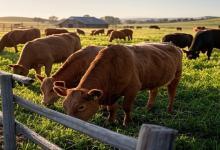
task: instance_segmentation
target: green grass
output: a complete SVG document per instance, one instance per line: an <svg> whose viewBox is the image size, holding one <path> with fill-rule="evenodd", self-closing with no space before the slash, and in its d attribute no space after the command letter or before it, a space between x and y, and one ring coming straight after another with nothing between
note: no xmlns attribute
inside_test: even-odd
<svg viewBox="0 0 220 150"><path fill-rule="evenodd" d="M167 102L167 95L166 88L162 87L156 99L155 105L152 111L147 112L145 107L147 100L149 94L145 91L141 91L137 96L132 116L133 116L133 122L126 128L122 126L123 110L118 110L117 115L118 122L114 125L106 125L104 123L108 113L100 111L90 120L94 124L99 125L117 132L130 136L137 137L141 126L143 123L156 124L173 128L178 130L179 134L176 141L175 148L179 150L219 150L220 148L220 66L220 50L215 50L212 55L211 60L207 62L207 57L203 54L198 60L187 60L185 55L183 61L183 72L181 81L178 87L176 99L174 106L174 113L170 114L166 112ZM98 149L102 150L107 149L114 149L108 146L75 131L68 129L63 126L37 115L17 106L16 107L16 119L20 121L41 135L65 149L78 149L82 150L87 149ZM173 29L168 29L164 28L160 30L139 29L134 31L134 40L127 43L123 41L119 40L112 42L115 43L132 44L147 41L156 42L160 42L162 36L168 33L177 32ZM39 105L42 98L39 88L40 84L37 80L34 84L27 87L18 85L17 85L13 92ZM0 69L11 72L10 68L6 65L17 62L20 53L15 54L13 48L9 48L0 54ZM92 45L106 45L110 44L106 36L95 36L93 37L88 35L84 36L81 36L82 44L83 46ZM41 149L28 140L18 144L19 149ZM63 112L62 103L60 100L52 109ZM53 73L59 68L60 64L55 64L53 67ZM182 30L187 33L192 33L192 29ZM29 76L33 77L35 73L32 69ZM23 46L19 46L20 52ZM87 33L91 30L86 29Z"/></svg>

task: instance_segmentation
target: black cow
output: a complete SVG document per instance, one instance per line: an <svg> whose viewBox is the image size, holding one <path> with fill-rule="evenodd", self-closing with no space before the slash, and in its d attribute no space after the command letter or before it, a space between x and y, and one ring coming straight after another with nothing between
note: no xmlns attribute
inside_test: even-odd
<svg viewBox="0 0 220 150"><path fill-rule="evenodd" d="M190 47L193 39L193 36L191 34L179 33L176 33L172 34L168 34L163 37L162 42L171 42L175 45L181 48Z"/></svg>
<svg viewBox="0 0 220 150"><path fill-rule="evenodd" d="M220 49L220 30L218 29L209 29L211 30L206 30L198 32L195 37L189 50L190 51L184 51L187 55L188 59L195 59L200 56L199 55L200 51L203 53L206 53L207 51L208 60L210 60L210 58L213 48L217 48Z"/></svg>

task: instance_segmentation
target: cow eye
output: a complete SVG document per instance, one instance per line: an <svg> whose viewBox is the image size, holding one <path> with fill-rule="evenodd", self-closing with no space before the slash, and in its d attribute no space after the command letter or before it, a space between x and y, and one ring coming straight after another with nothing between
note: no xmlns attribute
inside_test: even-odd
<svg viewBox="0 0 220 150"><path fill-rule="evenodd" d="M86 105L81 105L78 107L78 111L84 111L86 107L84 106Z"/></svg>

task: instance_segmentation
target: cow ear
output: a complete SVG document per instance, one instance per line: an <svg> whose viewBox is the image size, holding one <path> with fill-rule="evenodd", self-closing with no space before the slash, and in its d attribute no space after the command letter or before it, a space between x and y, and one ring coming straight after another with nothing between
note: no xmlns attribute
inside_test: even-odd
<svg viewBox="0 0 220 150"><path fill-rule="evenodd" d="M67 96L67 91L68 89L63 87L55 86L53 88L54 92L55 92L60 96L64 97Z"/></svg>
<svg viewBox="0 0 220 150"><path fill-rule="evenodd" d="M37 74L34 76L38 79L39 79L40 82L42 82L45 77L42 76L38 74Z"/></svg>
<svg viewBox="0 0 220 150"><path fill-rule="evenodd" d="M13 64L9 64L9 67L13 68L14 67L17 65Z"/></svg>
<svg viewBox="0 0 220 150"><path fill-rule="evenodd" d="M188 51L183 49L183 52L187 54L188 54Z"/></svg>
<svg viewBox="0 0 220 150"><path fill-rule="evenodd" d="M55 86L63 87L66 88L66 84L65 81L56 81L52 84Z"/></svg>
<svg viewBox="0 0 220 150"><path fill-rule="evenodd" d="M96 100L100 99L103 95L103 91L98 89L93 89L89 91L88 94L90 98L90 100Z"/></svg>

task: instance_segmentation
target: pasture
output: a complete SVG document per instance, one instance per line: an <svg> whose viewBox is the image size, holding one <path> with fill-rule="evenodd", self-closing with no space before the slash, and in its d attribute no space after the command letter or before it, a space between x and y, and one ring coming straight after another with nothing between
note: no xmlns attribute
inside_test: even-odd
<svg viewBox="0 0 220 150"><path fill-rule="evenodd" d="M99 111L93 118L91 122L95 124L129 136L137 137L139 129L143 123L156 124L173 128L178 130L179 134L174 147L179 150L201 149L218 150L220 149L220 50L215 50L212 54L210 61L207 61L206 55L201 54L199 59L195 60L187 60L184 54L183 63L183 71L182 78L178 87L176 99L174 105L174 113L170 114L166 111L168 96L165 88L160 88L154 107L149 113L145 108L148 96L145 91L139 92L134 106L132 116L133 120L128 127L122 126L123 114L122 108L117 111L117 122L114 124L106 124L105 120L108 114L104 111ZM75 131L73 131L37 115L31 113L20 107L16 106L16 119L25 124L32 129L52 142L66 149L91 149L96 150L115 149L108 146ZM170 26L182 26L183 28L183 32L193 34L194 33L187 23L183 24L184 26L180 23L178 24L162 24L161 30L153 30L145 28L134 30L133 40L129 42L121 40L118 40L111 42L115 44L119 43L124 44L133 44L141 42L160 42L164 34L178 32ZM19 85L16 86L15 93L27 99L31 99L35 103L41 105L42 96L39 88L41 83L37 80L31 85L27 87ZM20 44L18 54L14 53L14 48L8 48L4 51L0 53L0 70L11 72L10 68L7 66L10 64L16 63L22 48ZM91 36L88 34L91 29L86 29L86 36L80 36L83 47L90 45L101 45L105 46L109 44L108 37L104 35L100 36ZM31 142L25 140L20 142L19 141L18 149L41 149ZM63 113L62 98L50 108ZM58 69L61 64L54 64L52 72L53 73ZM31 70L29 76L34 78L35 74L34 70ZM209 21L210 27L215 26L215 21L212 25ZM192 28L194 24L190 24Z"/></svg>

